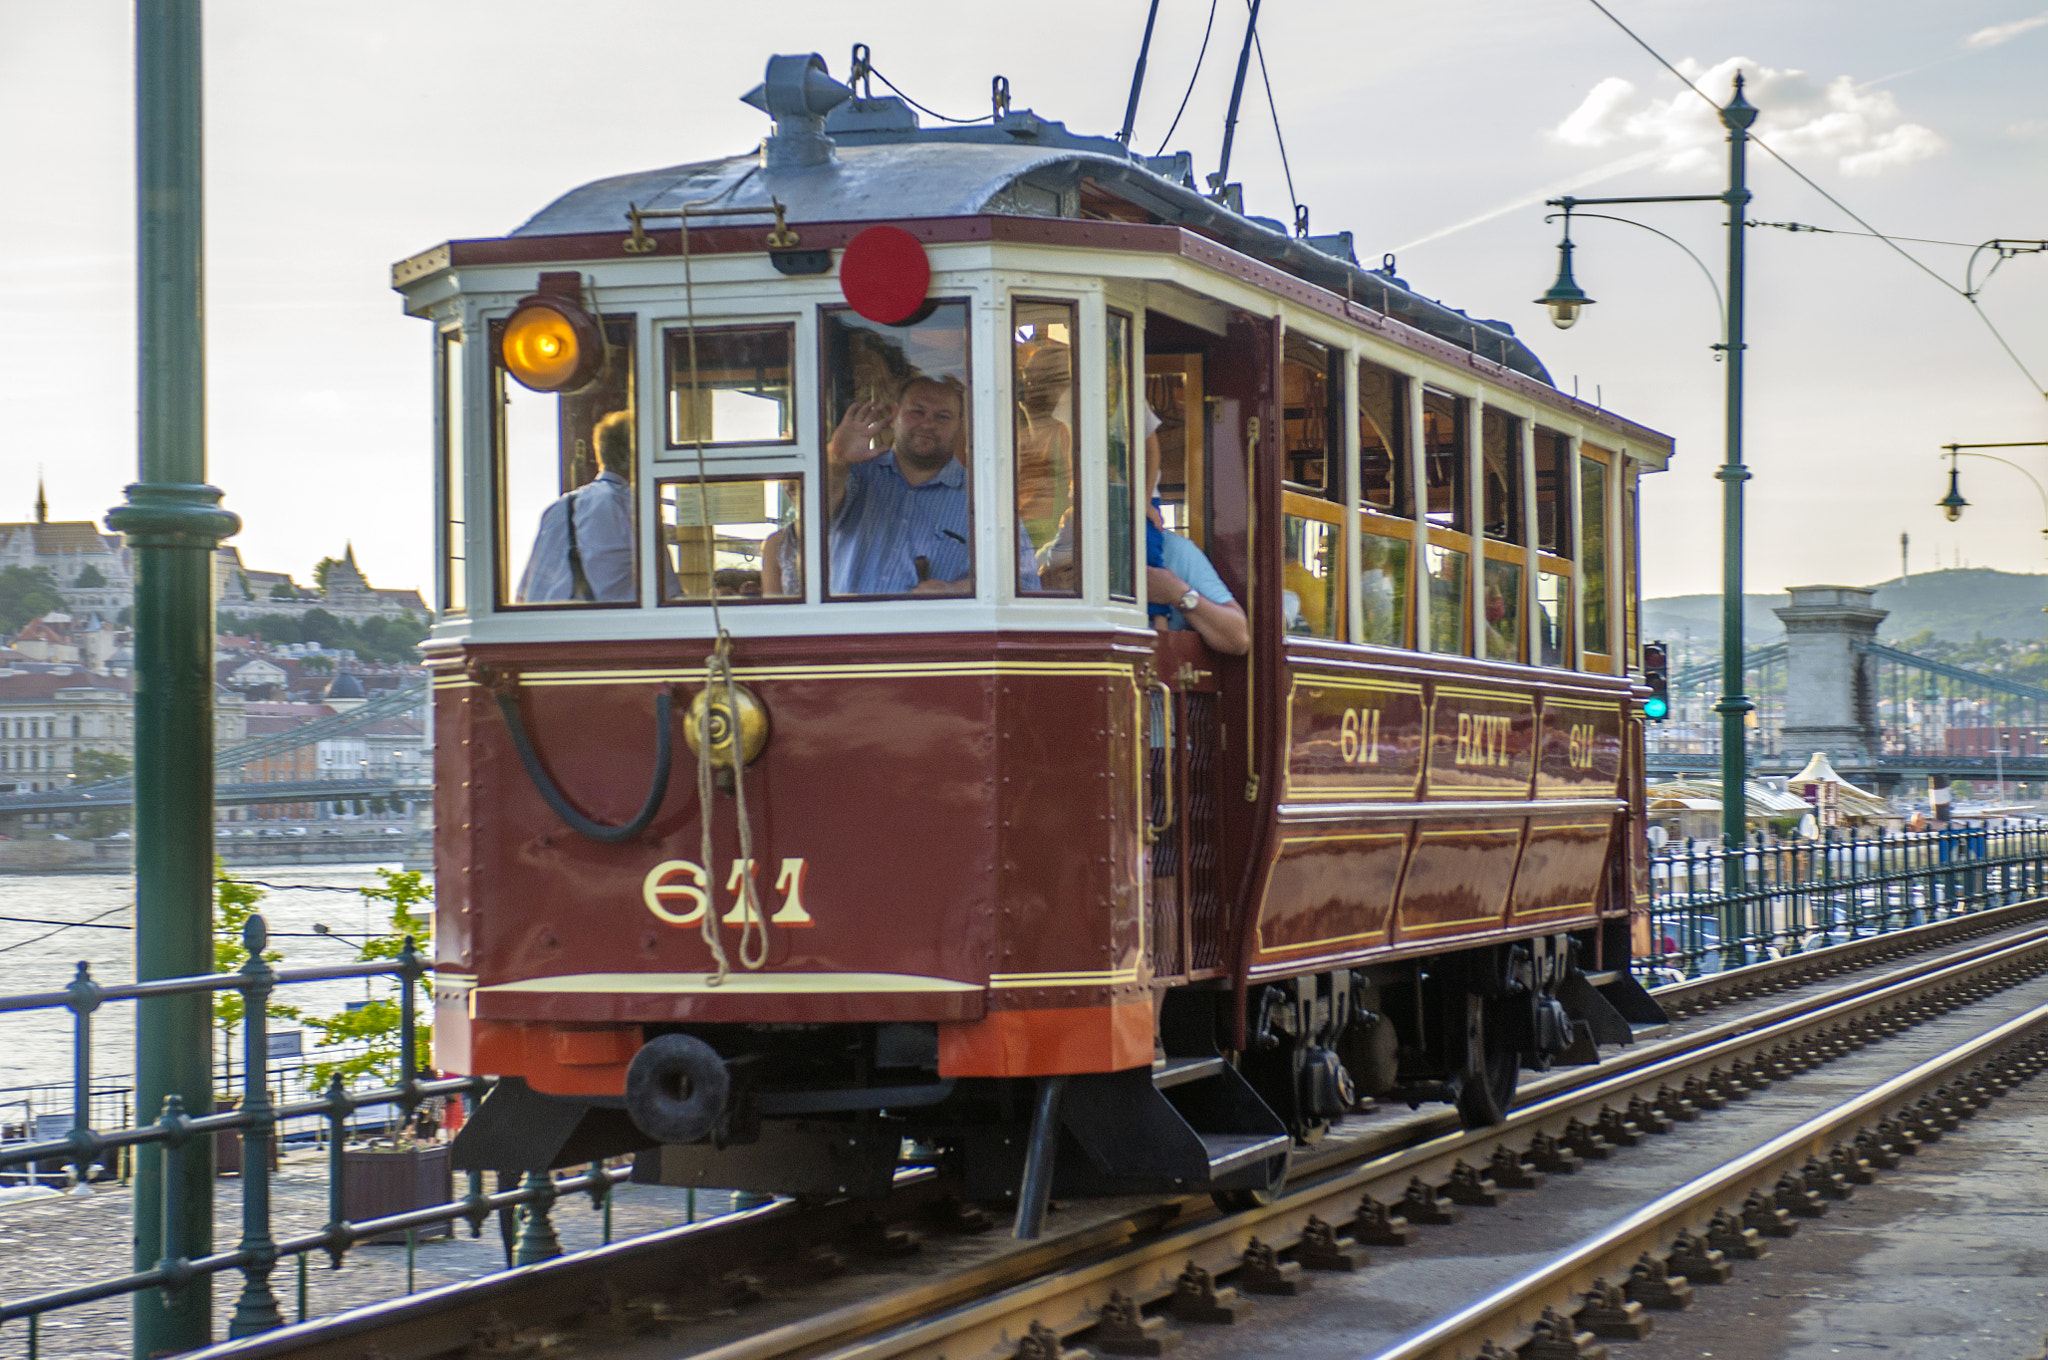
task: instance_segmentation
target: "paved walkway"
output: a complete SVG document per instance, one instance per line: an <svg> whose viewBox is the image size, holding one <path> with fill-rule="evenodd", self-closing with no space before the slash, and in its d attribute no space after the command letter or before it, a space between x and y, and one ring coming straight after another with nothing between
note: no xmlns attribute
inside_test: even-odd
<svg viewBox="0 0 2048 1360"><path fill-rule="evenodd" d="M107 1184L88 1195L0 1200L0 1299L9 1300L127 1272L131 1237L130 1194L120 1185ZM287 1320L299 1317L300 1278L305 1281L305 1316L325 1316L407 1292L407 1248L401 1244L357 1246L334 1271L322 1252L307 1259L303 1278L294 1259L281 1262L271 1281ZM123 1296L47 1315L39 1323L39 1357L125 1357L128 1353L129 1303ZM475 1238L466 1223L456 1223L453 1237L422 1241L414 1264L413 1288L421 1290L502 1270L507 1262L497 1222L489 1221ZM273 1234L279 1238L319 1229L327 1220L326 1153L309 1151L290 1154L273 1180ZM618 1240L691 1222L691 1192L669 1187L622 1184L613 1191L612 1238ZM565 1253L602 1245L605 1216L580 1195L559 1200L551 1217ZM224 1250L238 1240L240 1220L240 1180L228 1175L219 1180L215 1203L215 1248ZM216 1337L223 1336L243 1282L238 1271L216 1278L213 1290ZM0 1360L28 1354L28 1322L15 1321L0 1329ZM732 1198L724 1191L698 1191L693 1210L699 1219L728 1211Z"/></svg>

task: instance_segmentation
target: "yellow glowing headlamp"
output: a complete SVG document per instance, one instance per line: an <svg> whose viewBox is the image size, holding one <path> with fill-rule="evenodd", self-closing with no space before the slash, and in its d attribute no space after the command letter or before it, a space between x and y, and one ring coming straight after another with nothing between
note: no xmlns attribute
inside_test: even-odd
<svg viewBox="0 0 2048 1360"><path fill-rule="evenodd" d="M505 371L527 388L542 392L574 391L587 385L599 375L604 367L605 345L599 325L578 305L561 297L543 294L525 298L500 330L499 359Z"/></svg>

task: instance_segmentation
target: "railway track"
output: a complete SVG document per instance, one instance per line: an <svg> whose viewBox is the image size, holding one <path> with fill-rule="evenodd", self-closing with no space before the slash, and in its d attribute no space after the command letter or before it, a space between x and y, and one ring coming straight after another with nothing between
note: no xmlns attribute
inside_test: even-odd
<svg viewBox="0 0 2048 1360"><path fill-rule="evenodd" d="M1255 1295L1304 1293L1312 1277L1379 1270L1419 1238L1510 1199L1541 1215L1544 1183L1586 1185L1585 1168L1629 1165L1626 1149L1678 1126L1710 1128L1758 1092L1866 1049L2048 972L2048 903L2030 903L1667 989L1690 1015L1670 1036L1639 1043L1595 1067L1563 1070L1525 1084L1521 1103L1500 1126L1463 1132L1449 1111L1411 1117L1298 1152L1289 1193L1273 1204L1226 1217L1201 1195L1071 1206L1035 1244L999 1237L932 1177L901 1186L888 1202L806 1208L787 1203L211 1347L205 1357L303 1356L421 1360L437 1355L591 1355L746 1360L924 1357L1054 1360L1071 1347L1140 1355L1252 1311ZM1664 1194L1596 1234L1578 1255L1556 1256L1471 1305L1447 1309L1393 1353L1403 1356L1474 1356L1526 1342L1537 1327L1569 1337L1595 1277L1625 1292L1640 1256L1688 1263L1695 1238L1738 1252L1760 1226L1783 1222L1902 1152L1916 1130L1931 1134L2033 1064L2031 1033L2048 1021L2042 1005L1881 1080L1829 1111L1748 1144L1732 1163ZM1654 1296L1656 1270L1646 1267L1639 1292Z"/></svg>

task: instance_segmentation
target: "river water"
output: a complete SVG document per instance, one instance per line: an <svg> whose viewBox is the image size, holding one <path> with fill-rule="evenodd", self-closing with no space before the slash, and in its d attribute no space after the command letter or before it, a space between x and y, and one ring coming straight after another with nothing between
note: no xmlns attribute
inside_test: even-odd
<svg viewBox="0 0 2048 1360"><path fill-rule="evenodd" d="M80 960L90 964L92 976L103 985L133 981L134 877L124 874L0 875L0 996L60 990L70 983ZM263 885L266 897L259 905L283 968L353 962L357 938L388 929L388 906L364 900L359 890L380 883L373 865L291 865L234 870L234 876ZM60 1009L0 1014L0 1123L20 1120L25 1088L72 1080L72 1016ZM95 1085L127 1086L135 1065L134 1001L104 1004L94 1015L92 1042ZM371 994L388 995L391 983L380 979L310 983L280 988L273 999L297 1005L310 1014L332 1014ZM297 1021L272 1020L273 1032L298 1028ZM308 1031L303 1044L310 1051L318 1034ZM48 1108L48 1093L37 1096L38 1108ZM216 1065L222 1050L216 1038Z"/></svg>

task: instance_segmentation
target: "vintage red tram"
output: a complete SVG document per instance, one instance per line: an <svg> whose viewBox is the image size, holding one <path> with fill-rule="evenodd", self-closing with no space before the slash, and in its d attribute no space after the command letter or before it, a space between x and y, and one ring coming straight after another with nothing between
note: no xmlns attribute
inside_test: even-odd
<svg viewBox="0 0 2048 1360"><path fill-rule="evenodd" d="M394 267L408 310L435 325L442 616L431 639L437 754L436 1060L445 1069L502 1077L456 1145L462 1165L526 1170L641 1149L643 1175L678 1182L811 1194L878 1193L910 1147L957 1167L976 1196L1169 1183L1257 1193L1284 1176L1286 1150L1372 1097L1456 1100L1469 1122L1497 1119L1521 1066L1587 1060L1657 1012L1627 971L1643 918L1634 526L1637 478L1669 459L1669 439L1562 393L1504 324L1469 319L1354 261L1348 236L1302 237L1195 192L1185 156L1153 160L1018 111L977 128L924 130L901 100L854 96L813 57L777 57L750 100L775 120L760 152L584 185L503 238L449 242ZM1162 521L1200 546L1249 618L1249 654L1216 654L1197 632L1151 626L1144 490L1155 475Z"/></svg>

